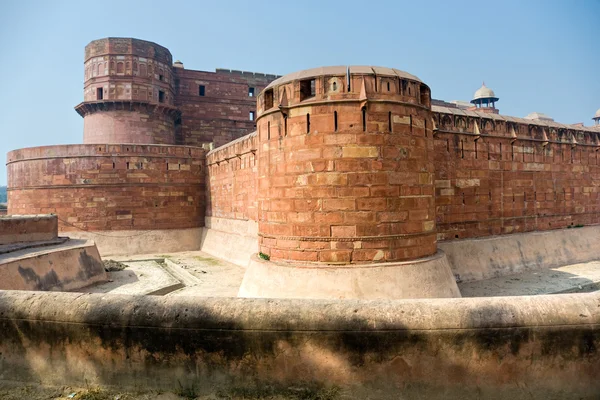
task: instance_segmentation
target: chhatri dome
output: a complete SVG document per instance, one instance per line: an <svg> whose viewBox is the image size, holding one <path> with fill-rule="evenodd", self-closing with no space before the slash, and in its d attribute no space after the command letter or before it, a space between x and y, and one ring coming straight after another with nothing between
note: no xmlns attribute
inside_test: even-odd
<svg viewBox="0 0 600 400"><path fill-rule="evenodd" d="M487 87L484 82L483 82L481 87L475 92L473 98L470 102L474 105L469 109L476 110L491 113L499 113L495 106L495 104L499 99L495 94L493 90Z"/></svg>
<svg viewBox="0 0 600 400"><path fill-rule="evenodd" d="M487 104L494 103L500 99L496 96L493 90L487 87L483 81L482 86L476 91L470 103L477 104L485 103Z"/></svg>
<svg viewBox="0 0 600 400"><path fill-rule="evenodd" d="M595 114L593 118L592 118L595 122L596 125L600 125L600 109L598 109Z"/></svg>

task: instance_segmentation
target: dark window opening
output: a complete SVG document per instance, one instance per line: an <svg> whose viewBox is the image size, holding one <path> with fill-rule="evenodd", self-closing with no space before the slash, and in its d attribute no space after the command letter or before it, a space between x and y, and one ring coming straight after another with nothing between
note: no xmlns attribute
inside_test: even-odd
<svg viewBox="0 0 600 400"><path fill-rule="evenodd" d="M273 107L274 100L273 97L273 89L268 89L270 90L265 91L264 96L264 109L267 110Z"/></svg>
<svg viewBox="0 0 600 400"><path fill-rule="evenodd" d="M420 103L424 105L429 106L430 101L429 100L429 92L426 86L425 85L421 85L420 90Z"/></svg>
<svg viewBox="0 0 600 400"><path fill-rule="evenodd" d="M389 132L392 132L392 114L390 111L388 114L388 128ZM388 84L389 86L389 83Z"/></svg>
<svg viewBox="0 0 600 400"><path fill-rule="evenodd" d="M199 96L205 96L205 87L204 85L200 85L199 88Z"/></svg>
<svg viewBox="0 0 600 400"><path fill-rule="evenodd" d="M307 113L306 116L307 129L307 133L310 133L310 114Z"/></svg>
<svg viewBox="0 0 600 400"><path fill-rule="evenodd" d="M332 84L332 89L333 91L337 91L337 84L338 83L334 82Z"/></svg>
<svg viewBox="0 0 600 400"><path fill-rule="evenodd" d="M159 80L162 81L164 80L164 76L163 75L159 75Z"/></svg>
<svg viewBox="0 0 600 400"><path fill-rule="evenodd" d="M338 127L338 120L337 111L334 111L334 131L336 131L337 133Z"/></svg>
<svg viewBox="0 0 600 400"><path fill-rule="evenodd" d="M270 130L270 121L268 121L268 128L267 137L269 141L271 137Z"/></svg>
<svg viewBox="0 0 600 400"><path fill-rule="evenodd" d="M248 96L250 97L254 97L255 92L255 88L251 87L249 87L248 90Z"/></svg>
<svg viewBox="0 0 600 400"><path fill-rule="evenodd" d="M362 119L363 131L366 131L367 129L366 112L366 107L363 107L362 110Z"/></svg>
<svg viewBox="0 0 600 400"><path fill-rule="evenodd" d="M406 95L407 89L407 81L403 80L401 82L401 93L402 95Z"/></svg>
<svg viewBox="0 0 600 400"><path fill-rule="evenodd" d="M254 111L250 111L249 114L249 120L254 121L255 117L255 113Z"/></svg>
<svg viewBox="0 0 600 400"><path fill-rule="evenodd" d="M315 97L315 79L307 79L309 80L304 80L300 82L300 99L301 101L311 97Z"/></svg>
<svg viewBox="0 0 600 400"><path fill-rule="evenodd" d="M102 100L103 98L103 88L97 88L97 93L96 91L97 96L97 100Z"/></svg>
<svg viewBox="0 0 600 400"><path fill-rule="evenodd" d="M160 103L163 103L165 100L165 93L163 91L159 91L159 94L158 99Z"/></svg>
<svg viewBox="0 0 600 400"><path fill-rule="evenodd" d="M284 134L286 137L288 132L287 121L287 115L284 115Z"/></svg>
<svg viewBox="0 0 600 400"><path fill-rule="evenodd" d="M391 83L387 82L387 89L388 93L390 90L390 84Z"/></svg>

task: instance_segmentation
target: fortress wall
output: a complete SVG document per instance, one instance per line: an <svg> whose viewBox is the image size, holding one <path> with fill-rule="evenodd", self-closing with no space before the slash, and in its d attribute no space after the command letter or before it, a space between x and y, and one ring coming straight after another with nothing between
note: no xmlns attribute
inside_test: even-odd
<svg viewBox="0 0 600 400"><path fill-rule="evenodd" d="M70 145L29 148L12 151L7 155L9 214L31 214L54 213L59 216L59 231L160 230L198 228L204 225L204 205L205 153L202 149L179 146L139 145L120 145Z"/></svg>
<svg viewBox="0 0 600 400"><path fill-rule="evenodd" d="M489 127L486 133L490 137L473 135L473 126L441 126L435 137L435 176L438 240L446 240L565 228L570 226L600 224L600 156L598 150L596 134L585 132L562 132L548 129L545 142L543 130L533 125L515 124L515 139L503 123L497 123L495 128Z"/></svg>
<svg viewBox="0 0 600 400"><path fill-rule="evenodd" d="M205 228L203 235L201 249L206 252L245 267L251 256L258 251L257 222L257 158L255 154L257 150L257 137L255 132L207 153L207 201Z"/></svg>
<svg viewBox="0 0 600 400"><path fill-rule="evenodd" d="M205 143L214 143L215 147L221 146L254 130L256 122L250 118L250 111L254 112L256 117L256 96L276 77L272 75L245 73L237 73L226 70L217 70L217 73L174 68L176 91L176 105L181 111L181 125L177 127L178 140L183 144L195 146L200 146ZM204 96L199 95L199 86L204 86L205 90ZM249 91L250 87L254 88L254 95L249 97Z"/></svg>
<svg viewBox="0 0 600 400"><path fill-rule="evenodd" d="M339 395L351 394L353 398L390 399L399 397L437 399L504 399L595 398L600 391L598 372L600 365L600 313L598 293L490 298L368 301L200 298L0 291L0 375L2 379L20 382L75 386L94 385L167 390L191 390L198 396L220 394L259 393L269 386L269 395L311 393L311 398L337 387Z"/></svg>

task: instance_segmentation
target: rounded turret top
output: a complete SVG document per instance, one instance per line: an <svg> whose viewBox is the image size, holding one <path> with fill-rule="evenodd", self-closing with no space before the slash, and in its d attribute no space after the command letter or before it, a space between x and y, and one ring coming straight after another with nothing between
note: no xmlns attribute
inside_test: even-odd
<svg viewBox="0 0 600 400"><path fill-rule="evenodd" d="M495 102L499 100L499 99L495 94L493 90L489 88L483 83L481 87L475 92L472 101L471 99L471 103L475 104L479 102L479 100L488 100L492 102Z"/></svg>
<svg viewBox="0 0 600 400"><path fill-rule="evenodd" d="M170 65L172 64L172 55L168 49L153 42L132 38L120 38L110 37L91 41L85 48L85 59L86 63L91 58L108 55L130 55L152 59Z"/></svg>
<svg viewBox="0 0 600 400"><path fill-rule="evenodd" d="M399 78L422 82L419 78L407 72L393 68L373 66L324 66L295 72L285 75L275 80L268 85L267 88L276 86L298 80L308 79L319 76L338 75L373 75L393 77L399 77Z"/></svg>
<svg viewBox="0 0 600 400"><path fill-rule="evenodd" d="M594 119L600 119L600 109L598 109L595 114L593 118Z"/></svg>
<svg viewBox="0 0 600 400"><path fill-rule="evenodd" d="M179 60L177 60L173 63L173 67L178 68L182 68L182 69L184 68L184 64Z"/></svg>

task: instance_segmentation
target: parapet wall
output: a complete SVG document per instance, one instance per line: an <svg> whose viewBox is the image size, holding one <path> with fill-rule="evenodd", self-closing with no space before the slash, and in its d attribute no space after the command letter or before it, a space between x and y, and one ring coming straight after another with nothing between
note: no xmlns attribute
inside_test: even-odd
<svg viewBox="0 0 600 400"><path fill-rule="evenodd" d="M82 230L87 231L180 229L201 227L204 223L204 204L205 153L203 149L180 146L120 144L116 145L72 145L39 147L16 150L7 154L9 214L30 214L53 213L58 214L60 231Z"/></svg>
<svg viewBox="0 0 600 400"><path fill-rule="evenodd" d="M216 394L260 393L268 387L273 395L284 395L291 390L328 391L336 389L352 398L386 399L407 398L449 399L504 399L595 398L600 391L598 372L600 365L600 298L598 293L525 297L377 301L326 301L261 299L158 297L0 291L0 377L5 380L58 385L96 385L167 390L193 391L197 396Z"/></svg>

